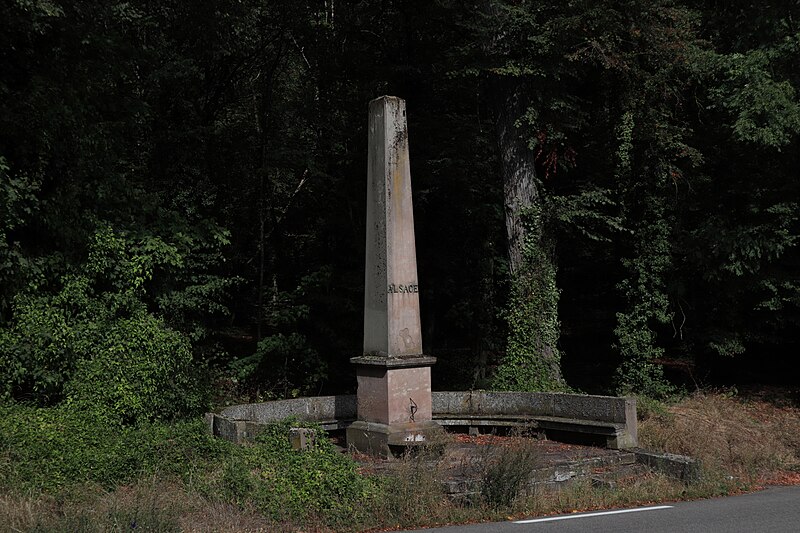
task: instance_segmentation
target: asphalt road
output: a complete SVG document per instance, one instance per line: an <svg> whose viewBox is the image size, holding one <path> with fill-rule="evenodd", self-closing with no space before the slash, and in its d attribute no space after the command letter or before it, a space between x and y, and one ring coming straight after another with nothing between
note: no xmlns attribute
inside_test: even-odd
<svg viewBox="0 0 800 533"><path fill-rule="evenodd" d="M420 530L426 533L452 533L456 532L477 533L577 533L600 532L629 533L659 533L700 532L707 533L800 532L800 486L790 487L773 487L757 492L744 495L689 502L682 502L634 508L537 518L512 522L493 523Z"/></svg>

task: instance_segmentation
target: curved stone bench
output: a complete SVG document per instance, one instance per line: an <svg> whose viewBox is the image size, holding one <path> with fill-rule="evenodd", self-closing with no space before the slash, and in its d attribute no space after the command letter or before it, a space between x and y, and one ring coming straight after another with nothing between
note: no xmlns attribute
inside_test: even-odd
<svg viewBox="0 0 800 533"><path fill-rule="evenodd" d="M536 429L595 435L605 438L607 447L616 449L637 447L638 442L635 398L556 393L506 392L484 391L466 391L462 392L433 392L433 418L443 426L506 426L527 425Z"/></svg>
<svg viewBox="0 0 800 533"><path fill-rule="evenodd" d="M636 402L634 398L553 393L475 391L432 392L433 420L444 426L490 427L503 426L527 426L545 432L549 430L570 433L588 434L605 438L607 447L616 449L637 447ZM340 395L322 397L300 398L228 407L217 414L209 412L207 419L212 433L237 443L252 438L264 424L280 420L290 416L317 423L326 430L343 429L356 419L356 395Z"/></svg>
<svg viewBox="0 0 800 533"><path fill-rule="evenodd" d="M234 442L239 443L253 438L264 425L290 417L295 417L299 420L314 422L326 430L344 429L356 419L356 395L339 395L333 396L298 398L259 403L235 405L225 408L219 413L206 413L206 420L213 434Z"/></svg>

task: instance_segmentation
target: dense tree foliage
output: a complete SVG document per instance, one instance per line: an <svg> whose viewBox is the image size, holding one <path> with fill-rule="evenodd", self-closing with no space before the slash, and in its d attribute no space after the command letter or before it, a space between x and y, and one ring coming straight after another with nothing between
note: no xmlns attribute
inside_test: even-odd
<svg viewBox="0 0 800 533"><path fill-rule="evenodd" d="M353 390L349 357L360 353L362 319L367 101L384 93L407 99L425 347L441 360L433 372L437 387L556 388L666 394L676 386L749 376L782 380L800 340L800 185L799 1L764 6L742 1L689 0L529 1L524 0L351 2L282 0L226 2L9 0L0 7L0 393L44 405L62 401L101 403L125 419L174 417L203 403L199 395L173 402L176 390L215 378L257 398ZM163 390L161 404L148 395Z"/></svg>

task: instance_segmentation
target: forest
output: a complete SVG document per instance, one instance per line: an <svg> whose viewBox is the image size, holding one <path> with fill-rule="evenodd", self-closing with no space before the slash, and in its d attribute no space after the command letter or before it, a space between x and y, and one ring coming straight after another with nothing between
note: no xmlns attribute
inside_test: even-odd
<svg viewBox="0 0 800 533"><path fill-rule="evenodd" d="M719 384L796 382L794 359L800 348L800 67L800 1L688 0L366 0L112 1L4 0L0 9L0 398L40 407L69 404L116 413L125 424L203 412L224 396L250 401L355 391L355 374L348 358L362 354L368 101L387 93L405 99L408 112L424 352L439 359L433 370L434 389L567 390L659 397Z"/></svg>

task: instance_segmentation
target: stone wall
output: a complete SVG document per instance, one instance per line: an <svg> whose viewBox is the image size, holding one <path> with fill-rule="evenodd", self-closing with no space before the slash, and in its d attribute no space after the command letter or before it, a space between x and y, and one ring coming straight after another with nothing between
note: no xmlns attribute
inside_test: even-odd
<svg viewBox="0 0 800 533"><path fill-rule="evenodd" d="M637 445L636 401L632 398L555 393L472 391L432 392L432 407L434 419L445 425L464 422L483 426L492 425L493 421L502 420L507 424L516 422L530 424L538 421L542 427L600 434L613 437L607 442L610 447L633 447ZM259 425L293 416L299 419L319 423L324 429L339 429L347 427L356 419L356 395L334 396L301 398L232 406L217 414L209 414L210 429L217 435L239 442L251 435ZM247 434L238 435L241 430Z"/></svg>

